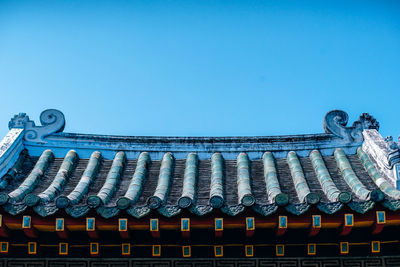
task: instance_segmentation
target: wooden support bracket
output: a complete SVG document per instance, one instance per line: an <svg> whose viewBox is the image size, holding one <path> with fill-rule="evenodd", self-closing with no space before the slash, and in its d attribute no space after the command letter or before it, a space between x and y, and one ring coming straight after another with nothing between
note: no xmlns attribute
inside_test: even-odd
<svg viewBox="0 0 400 267"><path fill-rule="evenodd" d="M181 229L182 237L187 238L191 237L190 236L190 219L188 218L181 218Z"/></svg>
<svg viewBox="0 0 400 267"><path fill-rule="evenodd" d="M255 231L255 218L253 217L246 217L246 236L249 237L253 236Z"/></svg>
<svg viewBox="0 0 400 267"><path fill-rule="evenodd" d="M0 237L4 237L5 238L9 237L9 231L8 227L4 224L3 219L3 217L0 213Z"/></svg>
<svg viewBox="0 0 400 267"><path fill-rule="evenodd" d="M277 236L281 236L284 235L287 229L287 227L288 221L287 216L279 216L278 219L278 225L276 233Z"/></svg>
<svg viewBox="0 0 400 267"><path fill-rule="evenodd" d="M149 227L151 234L154 238L160 238L159 220L160 219L156 219L152 218L154 219L150 219Z"/></svg>
<svg viewBox="0 0 400 267"><path fill-rule="evenodd" d="M58 236L63 239L67 239L69 235L68 236L68 231L65 226L65 219L63 218L56 218L55 223L55 230ZM63 247L64 249L64 244Z"/></svg>
<svg viewBox="0 0 400 267"><path fill-rule="evenodd" d="M322 224L322 219L321 215L312 215L312 221L311 226L309 232L309 236L314 236L318 234L321 228Z"/></svg>
<svg viewBox="0 0 400 267"><path fill-rule="evenodd" d="M120 234L121 238L125 239L129 239L130 235L128 225L128 219L126 218L119 218L118 223L118 230Z"/></svg>
<svg viewBox="0 0 400 267"><path fill-rule="evenodd" d="M222 237L223 233L224 226L223 219L224 218L215 218L214 223L215 221L215 236L218 237Z"/></svg>
<svg viewBox="0 0 400 267"><path fill-rule="evenodd" d="M38 236L38 234L36 230L34 229L32 224L32 220L31 216L23 216L22 223L22 227L23 231L27 237L32 238L37 238Z"/></svg>
<svg viewBox="0 0 400 267"><path fill-rule="evenodd" d="M376 211L376 218L375 222L373 226L372 234L379 234L383 229L386 223L386 215L385 211Z"/></svg>
<svg viewBox="0 0 400 267"><path fill-rule="evenodd" d="M354 225L354 215L352 214L344 214L344 221L342 225L342 228L340 234L341 236L348 235L351 231Z"/></svg>
<svg viewBox="0 0 400 267"><path fill-rule="evenodd" d="M97 239L98 237L98 231L96 229L96 219L93 217L89 217L91 218L86 218L86 230L87 232L89 237L93 239Z"/></svg>

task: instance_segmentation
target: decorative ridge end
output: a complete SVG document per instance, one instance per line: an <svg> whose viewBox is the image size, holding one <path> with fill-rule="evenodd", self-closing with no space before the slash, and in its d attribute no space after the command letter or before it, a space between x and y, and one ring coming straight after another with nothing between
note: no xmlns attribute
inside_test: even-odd
<svg viewBox="0 0 400 267"><path fill-rule="evenodd" d="M20 113L12 118L9 123L9 128L21 128L25 129L25 133L24 138L26 141L37 142L47 142L43 139L47 136L51 134L63 131L65 126L65 118L62 112L58 110L54 109L47 109L40 114L40 121L42 126L36 126L34 121L30 120L26 113Z"/></svg>
<svg viewBox="0 0 400 267"><path fill-rule="evenodd" d="M364 130L365 129L375 129L378 131L379 131L380 125L378 121L372 116L368 113L362 113L362 114L357 121L353 123L353 127L357 127L360 123Z"/></svg>
<svg viewBox="0 0 400 267"><path fill-rule="evenodd" d="M8 125L9 129L16 128L25 128L25 124L29 122L29 116L24 113L21 113L14 115L14 117L10 120Z"/></svg>
<svg viewBox="0 0 400 267"><path fill-rule="evenodd" d="M390 152L391 151L395 151L399 149L400 147L400 135L399 138L399 143L395 143L397 142L393 141L393 137L391 136L387 136L385 139L385 141Z"/></svg>
<svg viewBox="0 0 400 267"><path fill-rule="evenodd" d="M362 142L363 140L362 131L365 129L374 129L379 130L379 123L377 120L367 113L362 114L357 121L355 121L351 127L346 127L348 120L348 114L341 110L333 110L328 112L325 116L323 126L326 133L330 133L336 136L342 138L346 142Z"/></svg>
<svg viewBox="0 0 400 267"><path fill-rule="evenodd" d="M386 145L388 149L387 159L389 166L389 168L393 168L394 165L400 162L400 136L399 138L399 142L397 142L393 141L393 137L391 136L389 136L385 138Z"/></svg>

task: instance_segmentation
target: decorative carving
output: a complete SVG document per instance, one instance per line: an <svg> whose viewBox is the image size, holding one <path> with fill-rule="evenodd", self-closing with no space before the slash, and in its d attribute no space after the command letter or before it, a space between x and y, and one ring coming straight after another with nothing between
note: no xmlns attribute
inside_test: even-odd
<svg viewBox="0 0 400 267"><path fill-rule="evenodd" d="M9 127L9 129L16 128L25 128L25 124L29 122L29 116L26 115L26 113L21 113L14 115L14 117L10 120L8 125Z"/></svg>
<svg viewBox="0 0 400 267"><path fill-rule="evenodd" d="M126 210L128 214L129 214L134 217L139 219L147 215L151 212L151 209L146 206L141 206L139 207L131 207Z"/></svg>
<svg viewBox="0 0 400 267"><path fill-rule="evenodd" d="M25 140L35 142L45 142L44 138L49 135L55 133L63 131L65 126L65 118L62 112L58 110L54 109L49 109L42 112L40 116L40 121L43 126L36 126L34 121L30 120L28 116L24 113L20 113L12 118L9 123L9 128L25 128Z"/></svg>
<svg viewBox="0 0 400 267"><path fill-rule="evenodd" d="M337 201L339 202L327 203L319 203L317 206L319 210L326 213L327 214L333 214L341 210L344 205L341 202Z"/></svg>
<svg viewBox="0 0 400 267"><path fill-rule="evenodd" d="M276 204L269 204L263 205L259 204L255 204L252 208L253 208L253 210L260 214L264 216L266 216L270 215L274 213L278 210L278 205Z"/></svg>
<svg viewBox="0 0 400 267"><path fill-rule="evenodd" d="M4 210L8 212L8 213L12 215L16 215L21 213L25 211L27 207L24 203L16 203L10 204L12 203L7 203L7 204L3 206Z"/></svg>
<svg viewBox="0 0 400 267"><path fill-rule="evenodd" d="M391 210L392 211L396 211L400 209L400 200L388 200L388 199L384 201L383 200L382 205L385 207Z"/></svg>
<svg viewBox="0 0 400 267"><path fill-rule="evenodd" d="M66 260L65 258L63 259L48 259L47 265L45 266L52 267L87 267L89 266L89 262L83 259L79 260L80 259L70 259Z"/></svg>
<svg viewBox="0 0 400 267"><path fill-rule="evenodd" d="M118 215L118 214L120 210L119 208L115 206L109 207L105 206L101 206L96 209L97 213L102 216L102 217L107 219L115 216Z"/></svg>
<svg viewBox="0 0 400 267"><path fill-rule="evenodd" d="M372 209L374 207L375 203L375 202L371 200L369 201L358 202L354 201L350 202L348 205L351 209L359 213L364 214L368 211Z"/></svg>
<svg viewBox="0 0 400 267"><path fill-rule="evenodd" d="M385 138L385 141L388 148L387 160L389 165L389 168L392 169L394 165L400 162L400 146L397 142L393 141L393 137L391 136L389 136Z"/></svg>
<svg viewBox="0 0 400 267"><path fill-rule="evenodd" d="M393 141L393 137L391 136L387 136L385 139L385 141L387 144L388 149L392 151L399 149L399 147L397 143Z"/></svg>
<svg viewBox="0 0 400 267"><path fill-rule="evenodd" d="M213 208L209 205L191 205L189 209L192 213L197 214L195 215L203 216L212 212L213 210Z"/></svg>
<svg viewBox="0 0 400 267"><path fill-rule="evenodd" d="M236 204L238 205L229 205L231 206L226 205L221 208L221 211L226 214L231 216L235 216L241 213L245 210L245 206L241 204Z"/></svg>
<svg viewBox="0 0 400 267"><path fill-rule="evenodd" d="M158 207L158 212L166 217L168 217L169 218L177 215L181 212L181 208L177 205L166 205L159 208Z"/></svg>
<svg viewBox="0 0 400 267"><path fill-rule="evenodd" d="M314 192L309 193L306 197L306 202L310 205L314 205L320 202L320 196L316 193Z"/></svg>
<svg viewBox="0 0 400 267"><path fill-rule="evenodd" d="M68 207L71 203L70 203L71 201L65 196L61 196L57 198L55 203L58 208L64 208Z"/></svg>
<svg viewBox="0 0 400 267"><path fill-rule="evenodd" d="M24 201L25 205L30 206L28 207L32 207L38 205L41 200L37 195L33 194L29 194L25 196Z"/></svg>
<svg viewBox="0 0 400 267"><path fill-rule="evenodd" d="M346 127L348 120L348 114L341 110L332 110L325 115L324 122L324 128L326 133L330 133L334 135L343 139L347 142L362 142L363 140L362 131L365 129L379 129L379 123L372 116L367 113L363 113L359 118L357 122L356 120L351 127Z"/></svg>
<svg viewBox="0 0 400 267"><path fill-rule="evenodd" d="M298 204L290 204L285 207L286 210L291 213L295 215L300 215L306 212L311 206L307 203L302 203Z"/></svg>
<svg viewBox="0 0 400 267"><path fill-rule="evenodd" d="M47 204L41 204L33 208L36 213L43 217L44 217L55 214L58 210L58 209L54 204L50 204L46 203Z"/></svg>
<svg viewBox="0 0 400 267"><path fill-rule="evenodd" d="M86 205L72 205L74 206L70 206L66 208L65 209L66 213L73 217L73 218L77 218L81 217L85 215L89 212L90 208Z"/></svg>
<svg viewBox="0 0 400 267"><path fill-rule="evenodd" d="M22 259L13 259L11 260L7 260L7 263L3 266L14 267L43 267L47 266L46 264L46 260L34 260L30 259L29 261Z"/></svg>

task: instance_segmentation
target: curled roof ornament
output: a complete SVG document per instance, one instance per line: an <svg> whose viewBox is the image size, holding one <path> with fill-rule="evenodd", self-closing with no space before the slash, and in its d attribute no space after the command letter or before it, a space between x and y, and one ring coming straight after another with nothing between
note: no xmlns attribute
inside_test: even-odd
<svg viewBox="0 0 400 267"><path fill-rule="evenodd" d="M341 110L332 110L325 115L324 122L324 128L326 133L330 133L334 135L343 139L348 142L359 142L363 141L362 131L365 129L374 129L379 130L379 122L366 112L362 114L357 121L355 121L351 127L346 127L348 120L348 114Z"/></svg>
<svg viewBox="0 0 400 267"><path fill-rule="evenodd" d="M25 129L25 133L24 138L26 141L37 142L41 143L46 142L44 138L49 135L59 132L63 132L65 125L65 118L62 112L58 110L54 109L47 109L40 114L40 121L42 126L36 126L34 121L30 120L28 116L24 113L20 113L12 118L9 123L9 128L21 128Z"/></svg>

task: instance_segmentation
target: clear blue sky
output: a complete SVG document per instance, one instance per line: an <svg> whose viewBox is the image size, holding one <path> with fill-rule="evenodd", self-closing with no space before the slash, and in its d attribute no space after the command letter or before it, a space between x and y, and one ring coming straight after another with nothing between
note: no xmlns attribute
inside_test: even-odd
<svg viewBox="0 0 400 267"><path fill-rule="evenodd" d="M18 112L25 112L38 123L40 112L47 108L57 108L64 112L67 121L66 132L132 135L269 135L311 133L323 132L322 121L326 112L332 109L343 109L349 113L351 123L363 112L370 112L381 122L381 134L397 136L400 132L400 1L135 1L0 1L0 135L5 136L9 119Z"/></svg>

